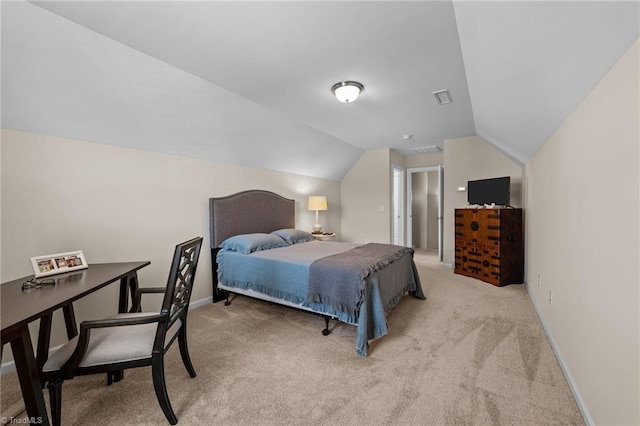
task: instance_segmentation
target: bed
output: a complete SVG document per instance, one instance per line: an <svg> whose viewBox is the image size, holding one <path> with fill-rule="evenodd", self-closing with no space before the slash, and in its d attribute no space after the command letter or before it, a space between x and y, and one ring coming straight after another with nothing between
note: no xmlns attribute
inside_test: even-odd
<svg viewBox="0 0 640 426"><path fill-rule="evenodd" d="M251 190L209 200L213 288L214 303L225 299L225 305L229 304L229 294L248 296L322 315L325 319L324 335L329 334L329 320L334 319L356 326L356 352L362 356L368 355L369 342L388 333L386 314L408 293L419 299L425 299L413 257L413 249L385 244L358 244L316 240L306 232L295 229L295 201L271 192L260 190Z"/></svg>

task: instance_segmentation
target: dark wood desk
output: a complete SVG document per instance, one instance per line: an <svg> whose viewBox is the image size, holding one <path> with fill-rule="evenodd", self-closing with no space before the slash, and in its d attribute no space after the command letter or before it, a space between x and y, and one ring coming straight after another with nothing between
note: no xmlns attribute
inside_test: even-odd
<svg viewBox="0 0 640 426"><path fill-rule="evenodd" d="M42 389L41 370L48 353L52 314L55 310L63 308L68 337L71 338L77 334L77 327L72 305L73 302L114 282L120 281L120 289L118 305L118 312L126 312L129 304L129 294L133 295L138 286L137 271L151 263L147 261L135 262L99 264L90 264L87 269L47 277L55 280L57 285L22 290L22 284L34 276L29 276L5 283L0 286L1 306L0 316L2 346L10 342L28 417L32 418L40 424L49 425ZM37 361L32 347L28 324L40 318Z"/></svg>

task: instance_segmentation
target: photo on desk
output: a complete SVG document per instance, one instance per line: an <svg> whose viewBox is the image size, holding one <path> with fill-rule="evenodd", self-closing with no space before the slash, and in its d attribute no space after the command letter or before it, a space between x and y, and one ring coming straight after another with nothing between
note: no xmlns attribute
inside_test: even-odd
<svg viewBox="0 0 640 426"><path fill-rule="evenodd" d="M86 268L89 267L82 251L73 251L75 252L70 252L32 257L31 261L34 272L36 278L51 275L63 273Z"/></svg>

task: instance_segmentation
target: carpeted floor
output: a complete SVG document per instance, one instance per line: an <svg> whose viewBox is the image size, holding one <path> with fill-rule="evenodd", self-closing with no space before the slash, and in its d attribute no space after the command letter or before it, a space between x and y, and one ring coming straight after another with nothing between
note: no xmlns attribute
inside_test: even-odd
<svg viewBox="0 0 640 426"><path fill-rule="evenodd" d="M317 424L374 425L527 425L584 424L581 415L523 286L515 285L497 288L482 282L453 274L451 269L439 264L433 254L418 251L415 257L427 298L426 302L406 296L389 315L390 334L372 343L369 357L358 357L354 348L355 330L353 326L331 322L332 334L324 338L321 333L324 323L321 317L238 296L228 308L221 304L209 305L191 311L189 315L189 342L192 360L198 374L195 379L190 379L181 362L176 344L167 355L166 375L169 394L180 424L261 425ZM167 424L155 398L149 367L126 371L124 381L107 387L103 375L79 377L63 384L63 425L150 425ZM1 377L2 417L21 400L16 377L14 373Z"/></svg>

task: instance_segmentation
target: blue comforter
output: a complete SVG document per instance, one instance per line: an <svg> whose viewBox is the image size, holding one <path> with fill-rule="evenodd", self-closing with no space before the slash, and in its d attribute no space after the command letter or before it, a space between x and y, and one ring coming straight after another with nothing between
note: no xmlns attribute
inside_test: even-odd
<svg viewBox="0 0 640 426"><path fill-rule="evenodd" d="M308 296L310 265L317 260L353 249L360 244L325 241L314 241L255 252L248 255L222 249L217 255L219 287L231 291L235 289L251 290L321 313L337 318L344 322L357 325L356 350L359 355L367 356L368 341L385 335L388 331L386 314L400 299L407 292L412 292L416 297L424 298L419 278L411 253L405 253L384 268L371 273L365 279L359 311L355 313L340 312L328 305L309 301Z"/></svg>

